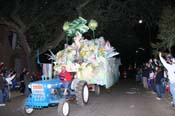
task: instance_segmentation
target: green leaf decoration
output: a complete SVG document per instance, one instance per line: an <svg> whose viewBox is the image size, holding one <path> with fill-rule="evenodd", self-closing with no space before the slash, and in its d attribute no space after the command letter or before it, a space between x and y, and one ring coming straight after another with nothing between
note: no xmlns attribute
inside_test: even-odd
<svg viewBox="0 0 175 116"><path fill-rule="evenodd" d="M71 37L75 36L75 35L77 31L81 33L81 34L86 33L89 29L89 28L86 24L87 22L84 18L80 17L78 19L74 20L71 22L65 22L63 26L63 29L67 35L67 36Z"/></svg>

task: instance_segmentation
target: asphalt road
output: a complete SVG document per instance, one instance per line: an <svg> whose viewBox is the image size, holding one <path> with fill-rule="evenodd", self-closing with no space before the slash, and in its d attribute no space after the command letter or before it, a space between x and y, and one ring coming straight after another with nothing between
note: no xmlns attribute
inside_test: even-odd
<svg viewBox="0 0 175 116"><path fill-rule="evenodd" d="M90 100L88 104L86 106L82 107L78 106L75 102L71 102L70 116L175 116L175 109L172 108L170 104L170 97L166 94L163 100L159 101L155 99L156 95L149 91L144 90L141 85L134 83L136 82L130 81L119 81L119 83L115 85L111 88L107 90L103 88L100 96L96 96L95 94L91 93L90 96ZM22 106L24 105L24 101L25 97L23 96L20 96L13 98L11 102L7 103L5 107L0 107L0 116L26 116L23 111ZM57 116L57 107L51 107L40 110L36 110L30 115L33 116Z"/></svg>

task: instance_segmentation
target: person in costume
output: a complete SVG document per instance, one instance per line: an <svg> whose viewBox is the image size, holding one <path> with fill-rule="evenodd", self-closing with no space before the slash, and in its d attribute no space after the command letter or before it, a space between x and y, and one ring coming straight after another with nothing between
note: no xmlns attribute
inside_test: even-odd
<svg viewBox="0 0 175 116"><path fill-rule="evenodd" d="M61 69L61 71L58 76L61 81L62 79L62 82L64 86L65 90L64 91L64 95L65 95L69 94L67 93L68 87L70 84L72 80L72 75L70 74L71 73L66 70L66 66L62 66Z"/></svg>

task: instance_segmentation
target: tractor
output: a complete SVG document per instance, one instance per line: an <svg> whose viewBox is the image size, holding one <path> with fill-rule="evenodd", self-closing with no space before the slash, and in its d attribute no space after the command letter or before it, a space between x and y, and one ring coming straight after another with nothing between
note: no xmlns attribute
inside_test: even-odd
<svg viewBox="0 0 175 116"><path fill-rule="evenodd" d="M57 111L58 109L58 116L68 116L70 111L70 107L69 102L71 100L76 100L78 105L79 105L83 106L87 104L89 100L89 90L86 81L80 80L74 78L70 84L68 88L68 93L66 96L64 93L64 83L57 77L54 78L50 80L44 80L33 82L31 82L28 86L31 92L31 93L27 98L25 104L24 110L26 114L31 114L36 109L40 109L51 106L58 106Z"/></svg>

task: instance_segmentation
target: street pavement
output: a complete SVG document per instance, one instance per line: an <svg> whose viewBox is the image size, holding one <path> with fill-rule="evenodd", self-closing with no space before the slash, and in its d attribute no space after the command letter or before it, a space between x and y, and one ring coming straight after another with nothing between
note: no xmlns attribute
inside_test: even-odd
<svg viewBox="0 0 175 116"><path fill-rule="evenodd" d="M101 94L102 95L98 96L93 93L90 94L90 99L89 103L85 106L82 107L77 105L74 101L71 101L70 106L70 112L69 116L175 116L175 109L172 108L170 103L171 99L170 95L166 94L164 95L164 99L160 101L156 99L156 95L151 92L151 91L143 89L141 85L136 83L132 80L124 80L120 81L115 85L109 89L102 88ZM10 102L6 103L6 107L0 107L0 116L26 116L26 115L23 110L25 96L21 96L18 92L12 92L13 98ZM45 108L41 110L36 110L30 115L33 116L57 116L57 107L48 107L50 108Z"/></svg>

